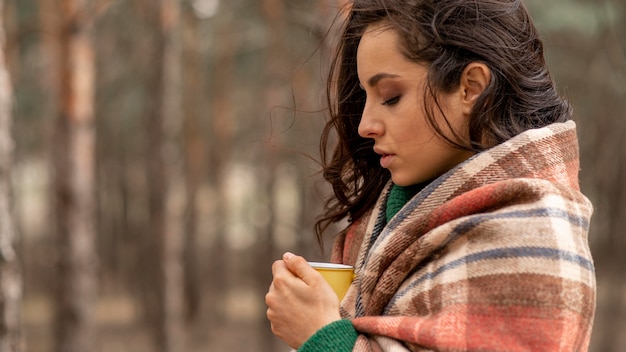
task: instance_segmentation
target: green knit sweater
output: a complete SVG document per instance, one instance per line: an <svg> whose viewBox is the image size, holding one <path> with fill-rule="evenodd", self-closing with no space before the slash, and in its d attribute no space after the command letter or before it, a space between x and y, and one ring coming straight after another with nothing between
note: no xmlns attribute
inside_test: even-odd
<svg viewBox="0 0 626 352"><path fill-rule="evenodd" d="M329 351L340 352L349 352L353 350L358 334L349 320L339 320L325 326L319 330L304 343L298 350L298 352L325 352Z"/></svg>
<svg viewBox="0 0 626 352"><path fill-rule="evenodd" d="M422 189L428 184L426 183L421 183L415 185L404 187L393 185L386 203L386 219L388 223L401 209L406 203Z"/></svg>
<svg viewBox="0 0 626 352"><path fill-rule="evenodd" d="M325 352L329 351L338 352L349 352L353 350L358 334L349 320L339 320L325 326L319 330L304 343L298 350L298 352ZM399 210L416 194L426 185L424 184L412 185L414 186L402 187L393 185L387 200L386 209L386 217L388 223Z"/></svg>

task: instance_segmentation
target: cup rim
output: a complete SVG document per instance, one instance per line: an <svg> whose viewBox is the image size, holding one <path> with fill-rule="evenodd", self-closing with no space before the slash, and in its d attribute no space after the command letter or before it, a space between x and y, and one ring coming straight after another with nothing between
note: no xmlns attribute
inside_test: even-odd
<svg viewBox="0 0 626 352"><path fill-rule="evenodd" d="M332 263L324 262L308 262L310 266L314 268L333 269L341 269L345 270L348 269L352 270L354 268L353 267L349 265Z"/></svg>

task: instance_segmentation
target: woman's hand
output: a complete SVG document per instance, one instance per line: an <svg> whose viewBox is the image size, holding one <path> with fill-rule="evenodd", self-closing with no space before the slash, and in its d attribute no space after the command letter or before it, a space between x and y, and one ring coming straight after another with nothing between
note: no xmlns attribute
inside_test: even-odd
<svg viewBox="0 0 626 352"><path fill-rule="evenodd" d="M338 298L330 286L318 272L310 266L304 258L290 253L285 253L282 260L275 261L272 266L273 280L265 299L268 306L267 316L271 323L272 332L290 346L297 349L318 330L328 324L341 319L339 311L339 302Z"/></svg>

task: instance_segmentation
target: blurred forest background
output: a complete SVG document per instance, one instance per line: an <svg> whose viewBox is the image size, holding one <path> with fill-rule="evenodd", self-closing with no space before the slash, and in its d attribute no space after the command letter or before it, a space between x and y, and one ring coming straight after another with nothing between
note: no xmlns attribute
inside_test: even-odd
<svg viewBox="0 0 626 352"><path fill-rule="evenodd" d="M325 260L329 253L318 248L311 228L327 189L317 173L318 139L324 120L324 79L336 29L332 24L342 0L1 0L0 43L4 48L0 57L0 289L3 294L0 351L60 352L109 351L287 351L286 346L272 336L265 315L264 295L271 280L270 264L286 249L316 260ZM575 105L582 154L581 187L596 205L590 236L598 280L598 302L591 352L623 351L626 346L626 170L626 0L526 0L545 42L548 59L559 88Z"/></svg>

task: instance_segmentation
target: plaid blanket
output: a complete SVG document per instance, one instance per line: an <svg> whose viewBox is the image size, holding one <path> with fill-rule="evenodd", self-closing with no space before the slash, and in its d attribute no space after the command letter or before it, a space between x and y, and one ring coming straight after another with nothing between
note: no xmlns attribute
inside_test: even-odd
<svg viewBox="0 0 626 352"><path fill-rule="evenodd" d="M588 349L595 306L595 274L587 240L592 204L580 193L578 183L578 147L574 121L525 132L502 144L476 155L439 178L420 192L386 225L384 208L390 187L382 194L376 206L366 218L356 220L335 240L331 261L355 265L356 278L342 302L342 316L351 320L360 335L353 351L582 351Z"/></svg>

